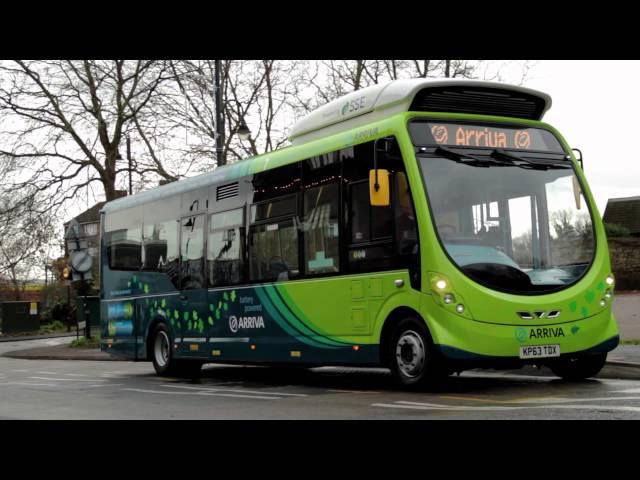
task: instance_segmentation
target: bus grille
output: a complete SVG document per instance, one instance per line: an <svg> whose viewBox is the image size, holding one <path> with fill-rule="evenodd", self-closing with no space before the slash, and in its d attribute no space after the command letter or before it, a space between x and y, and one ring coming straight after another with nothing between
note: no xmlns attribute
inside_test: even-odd
<svg viewBox="0 0 640 480"><path fill-rule="evenodd" d="M461 87L452 87L428 88L418 92L409 110L416 111L443 112L477 114L511 117L539 120L542 116L545 105L545 101L541 98L521 92L478 87L477 88Z"/></svg>
<svg viewBox="0 0 640 480"><path fill-rule="evenodd" d="M219 201L225 199L232 198L238 196L239 190L239 186L237 181L233 183L224 185L217 187L216 194L216 200Z"/></svg>

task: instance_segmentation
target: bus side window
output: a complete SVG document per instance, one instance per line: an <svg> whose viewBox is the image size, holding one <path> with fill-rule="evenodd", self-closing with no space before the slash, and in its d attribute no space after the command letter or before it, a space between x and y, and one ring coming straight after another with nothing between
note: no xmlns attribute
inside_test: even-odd
<svg viewBox="0 0 640 480"><path fill-rule="evenodd" d="M298 212L299 193L301 189L301 165L299 162L255 174L252 179L253 193L250 215L248 238L249 248L249 272L251 281L281 281L296 278L300 273L300 239L299 235L300 223Z"/></svg>
<svg viewBox="0 0 640 480"><path fill-rule="evenodd" d="M158 202L152 202L144 205L143 248L143 257L142 270L149 272L158 272L166 275L175 289L179 288L179 224L177 220L179 216L179 198L174 197ZM158 284L157 288L165 288Z"/></svg>
<svg viewBox="0 0 640 480"><path fill-rule="evenodd" d="M209 286L235 285L242 282L243 263L244 225L244 209L241 208L219 213L211 214L209 218L209 224L207 262L207 267Z"/></svg>
<svg viewBox="0 0 640 480"><path fill-rule="evenodd" d="M193 215L195 216L186 217L181 220L180 261L181 279L180 284L182 290L205 288L204 275L204 225L205 215Z"/></svg>
<svg viewBox="0 0 640 480"><path fill-rule="evenodd" d="M282 281L296 278L299 274L299 251L297 205L297 195L290 195L283 198L278 198L255 205L251 205L251 225L249 231L250 270L250 281Z"/></svg>
<svg viewBox="0 0 640 480"><path fill-rule="evenodd" d="M304 273L308 276L340 272L339 223L340 184L340 161L335 151L325 154L313 157L303 162L303 171L302 175L304 192L303 197L303 205L304 217L302 223L302 233L304 237Z"/></svg>
<svg viewBox="0 0 640 480"><path fill-rule="evenodd" d="M342 150L341 155L343 162L343 184L345 204L347 232L346 239L349 270L353 272L362 272L380 270L391 268L394 256L393 247L393 214L392 205L381 207L371 207L369 197L369 172L373 164L373 141ZM379 164L379 168L386 168L385 159L382 155Z"/></svg>
<svg viewBox="0 0 640 480"><path fill-rule="evenodd" d="M106 215L105 222L105 226L104 241L107 249L108 263L109 268L113 270L123 270L136 271L140 269L141 265L142 215L142 208L134 208L124 211L117 211Z"/></svg>
<svg viewBox="0 0 640 480"><path fill-rule="evenodd" d="M404 171L398 171L395 175L395 189L396 193L395 206L395 219L396 241L397 251L398 255L403 256L416 254L418 249L418 244L416 218L407 177Z"/></svg>

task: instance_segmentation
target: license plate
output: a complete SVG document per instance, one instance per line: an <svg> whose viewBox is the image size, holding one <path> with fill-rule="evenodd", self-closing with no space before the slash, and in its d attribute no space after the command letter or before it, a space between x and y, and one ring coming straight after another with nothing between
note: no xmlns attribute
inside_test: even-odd
<svg viewBox="0 0 640 480"><path fill-rule="evenodd" d="M560 355L560 345L536 345L532 346L520 346L520 353L519 357L522 359L538 358L559 357Z"/></svg>

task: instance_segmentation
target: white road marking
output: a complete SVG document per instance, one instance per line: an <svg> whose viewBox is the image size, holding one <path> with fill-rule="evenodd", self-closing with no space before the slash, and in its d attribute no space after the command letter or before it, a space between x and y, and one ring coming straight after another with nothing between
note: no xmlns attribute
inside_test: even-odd
<svg viewBox="0 0 640 480"><path fill-rule="evenodd" d="M427 406L400 404L393 404L375 403L370 406L385 408L394 408L420 410L445 411L506 411L515 410L538 409L566 409L589 410L619 411L640 412L640 407L603 405L555 405L533 406L460 406L439 405Z"/></svg>
<svg viewBox="0 0 640 480"><path fill-rule="evenodd" d="M89 388L106 387L110 387L121 386L125 384L100 384L98 385L90 385L86 386Z"/></svg>
<svg viewBox="0 0 640 480"><path fill-rule="evenodd" d="M270 396L272 397L253 395L243 395L235 394L217 393L200 391L196 392L178 392L162 391L143 389L130 388L120 389L126 391L131 391L143 393L159 394L172 395L193 395L216 396L239 398L244 398L264 400L277 400L282 398L280 397Z"/></svg>
<svg viewBox="0 0 640 480"><path fill-rule="evenodd" d="M100 382L107 381L104 379L79 379L57 378L35 377L30 377L28 378L35 379L43 380L58 381L64 381L83 382Z"/></svg>
<svg viewBox="0 0 640 480"><path fill-rule="evenodd" d="M68 373L64 374L68 376L86 377L89 375L83 374ZM38 373L40 372L35 372Z"/></svg>
<svg viewBox="0 0 640 480"><path fill-rule="evenodd" d="M378 394L383 392L375 391L370 391L354 390L334 389L328 389L329 392L342 393L364 394Z"/></svg>
<svg viewBox="0 0 640 480"><path fill-rule="evenodd" d="M640 388L631 388L633 389L619 390L614 391L611 393L640 393Z"/></svg>
<svg viewBox="0 0 640 480"><path fill-rule="evenodd" d="M493 403L520 405L527 404L555 404L581 402L606 401L640 400L640 396L636 396L620 397L622 396L613 397L583 398L548 397L526 399L508 400L488 399L470 398L466 399L462 396L456 396L456 400L478 401L482 401L485 403ZM397 401L396 403L406 404L427 405L434 405L425 403L406 401Z"/></svg>
<svg viewBox="0 0 640 480"><path fill-rule="evenodd" d="M16 385L31 386L45 386L54 387L59 385L54 384L44 383L40 383L20 382L7 382L5 383L0 383L0 386Z"/></svg>
<svg viewBox="0 0 640 480"><path fill-rule="evenodd" d="M278 392L256 391L244 389L213 388L207 387L197 387L177 385L166 385L160 385L167 388L177 388L193 390L219 392L217 391L226 392L242 393L253 394L274 395L281 396L304 397L309 396L306 394L297 394Z"/></svg>
<svg viewBox="0 0 640 480"><path fill-rule="evenodd" d="M57 375L57 372L41 371L36 371L35 373L39 374L50 375Z"/></svg>

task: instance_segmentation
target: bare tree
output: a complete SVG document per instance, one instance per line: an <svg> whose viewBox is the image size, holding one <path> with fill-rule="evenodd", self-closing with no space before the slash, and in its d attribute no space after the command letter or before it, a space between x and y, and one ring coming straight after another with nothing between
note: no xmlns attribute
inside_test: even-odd
<svg viewBox="0 0 640 480"><path fill-rule="evenodd" d="M97 61L93 60L75 61L25 61L0 62L0 160L12 165L14 174L10 179L14 191L31 188L38 192L47 192L50 201L45 204L48 209L58 207L77 197L82 188L97 183L101 185L107 200L115 199L118 176L129 169L120 153L124 135L133 133L144 114L145 109L160 87L168 78L166 61ZM168 179L174 179L152 153L146 152L135 165L138 173L152 172ZM150 158L145 165L141 158Z"/></svg>
<svg viewBox="0 0 640 480"><path fill-rule="evenodd" d="M191 61L169 61L173 83L164 85L162 93L155 98L152 108L155 116L166 128L155 131L155 135L171 136L184 140L174 153L178 154L197 170L207 169L251 155L255 155L277 149L286 142L286 127L299 108L296 101L304 97L299 93L309 82L308 62L266 60L250 61L221 60L221 87L223 95L222 107L224 131L224 143L222 157L217 160L215 148L217 130L215 122L215 102L213 84L215 69L214 60ZM251 130L251 137L242 141L238 135L238 127L245 121ZM153 139L154 133L146 136Z"/></svg>
<svg viewBox="0 0 640 480"><path fill-rule="evenodd" d="M10 286L13 300L20 300L25 287L34 274L40 272L46 260L43 247L52 241L56 223L55 217L38 213L32 206L40 200L36 195L27 194L25 199L8 198L4 195L0 196L0 278L4 278L6 284Z"/></svg>

